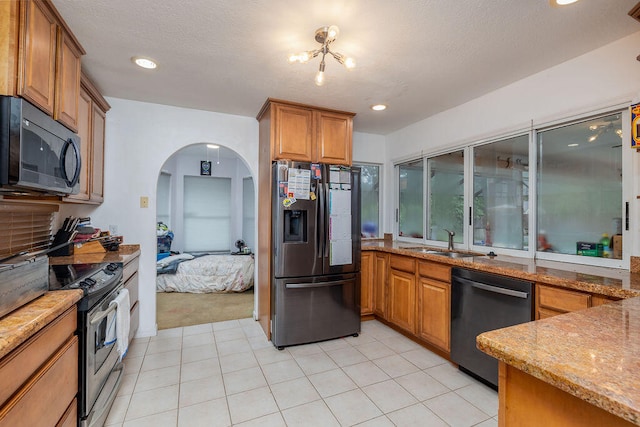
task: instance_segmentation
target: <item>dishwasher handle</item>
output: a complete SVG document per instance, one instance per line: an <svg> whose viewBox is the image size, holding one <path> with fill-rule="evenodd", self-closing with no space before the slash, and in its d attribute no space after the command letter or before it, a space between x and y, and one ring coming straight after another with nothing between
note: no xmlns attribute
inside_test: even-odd
<svg viewBox="0 0 640 427"><path fill-rule="evenodd" d="M465 284L471 285L473 287L484 290L490 292L497 293L509 296L525 299L529 298L529 293L490 285L465 279L460 277L456 277L455 280Z"/></svg>

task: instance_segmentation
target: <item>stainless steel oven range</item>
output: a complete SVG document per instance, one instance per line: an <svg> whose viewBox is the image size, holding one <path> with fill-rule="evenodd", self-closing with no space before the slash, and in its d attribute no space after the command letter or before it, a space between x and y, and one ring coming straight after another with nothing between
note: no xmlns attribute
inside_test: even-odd
<svg viewBox="0 0 640 427"><path fill-rule="evenodd" d="M105 345L107 330L107 323L113 319L114 309L109 305L123 286L122 275L123 266L120 262L91 264L50 265L49 290L83 289L84 295L78 304L78 328L77 333L80 347L79 362L78 426L82 427L91 426L102 426L113 403L123 377L124 363L118 362L119 356L114 344Z"/></svg>

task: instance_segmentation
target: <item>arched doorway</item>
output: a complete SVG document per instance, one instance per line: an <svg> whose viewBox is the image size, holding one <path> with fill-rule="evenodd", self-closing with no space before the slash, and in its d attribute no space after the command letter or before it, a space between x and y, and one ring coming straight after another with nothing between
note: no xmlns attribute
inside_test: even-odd
<svg viewBox="0 0 640 427"><path fill-rule="evenodd" d="M156 319L159 329L253 317L255 302L253 291L255 267L251 253L256 246L255 187L252 175L245 161L235 151L219 145L202 143L188 146L177 151L166 160L159 173L156 200L156 218L163 225L158 228L158 245L160 266L157 270L156 283ZM167 272L163 262L170 266Z"/></svg>

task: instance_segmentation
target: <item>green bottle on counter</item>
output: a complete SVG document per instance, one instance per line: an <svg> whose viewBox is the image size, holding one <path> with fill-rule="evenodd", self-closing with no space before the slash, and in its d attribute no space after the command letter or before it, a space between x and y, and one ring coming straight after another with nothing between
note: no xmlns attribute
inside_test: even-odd
<svg viewBox="0 0 640 427"><path fill-rule="evenodd" d="M603 233L601 238L599 242L603 247L603 257L609 257L610 251L610 239L607 233Z"/></svg>

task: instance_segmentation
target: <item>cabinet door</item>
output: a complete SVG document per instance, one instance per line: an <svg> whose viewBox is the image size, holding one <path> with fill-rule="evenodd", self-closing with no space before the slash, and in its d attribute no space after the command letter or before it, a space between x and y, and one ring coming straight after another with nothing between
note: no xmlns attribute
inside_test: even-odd
<svg viewBox="0 0 640 427"><path fill-rule="evenodd" d="M576 291L556 288L538 284L536 288L535 308L536 320L547 318L556 315L585 309L591 307L591 294Z"/></svg>
<svg viewBox="0 0 640 427"><path fill-rule="evenodd" d="M312 148L313 122L313 110L299 107L278 104L274 104L274 135L272 143L272 160L285 159L308 162L313 161Z"/></svg>
<svg viewBox="0 0 640 427"><path fill-rule="evenodd" d="M56 99L54 113L54 118L73 130L77 132L79 112L79 100L81 68L81 53L70 36L65 31L60 28L58 38L56 84Z"/></svg>
<svg viewBox="0 0 640 427"><path fill-rule="evenodd" d="M105 131L105 113L94 104L92 110L92 123L91 176L92 176L90 189L91 193L90 197L91 201L102 202L104 193L104 153Z"/></svg>
<svg viewBox="0 0 640 427"><path fill-rule="evenodd" d="M350 165L352 162L352 117L347 115L322 111L315 112L317 132L316 137L316 150L317 162L322 163Z"/></svg>
<svg viewBox="0 0 640 427"><path fill-rule="evenodd" d="M22 32L24 39L22 45L25 49L20 49L21 57L19 61L20 66L18 94L31 101L49 114L53 116L55 81L56 39L57 26L55 17L45 4L39 1L27 1L22 3L25 7L25 26Z"/></svg>
<svg viewBox="0 0 640 427"><path fill-rule="evenodd" d="M374 266L374 257L372 252L362 252L361 261L361 315L369 315L373 314L373 288Z"/></svg>
<svg viewBox="0 0 640 427"><path fill-rule="evenodd" d="M415 311L416 307L415 300L415 274L413 274L393 269L390 269L389 278L389 307L388 320L394 324L412 333L415 333Z"/></svg>
<svg viewBox="0 0 640 427"><path fill-rule="evenodd" d="M374 314L386 320L386 305L387 283L387 261L388 259L386 255L376 253L374 259L373 297L373 308Z"/></svg>
<svg viewBox="0 0 640 427"><path fill-rule="evenodd" d="M434 345L448 352L450 351L450 284L422 277L419 282L418 291L419 308L418 306L418 332L419 336Z"/></svg>
<svg viewBox="0 0 640 427"><path fill-rule="evenodd" d="M78 194L67 196L64 200L71 201L88 201L90 197L90 190L89 190L91 175L91 131L92 101L88 94L83 90L81 90L79 99L78 110L78 126L77 133L81 139L80 146L81 160L80 187Z"/></svg>

